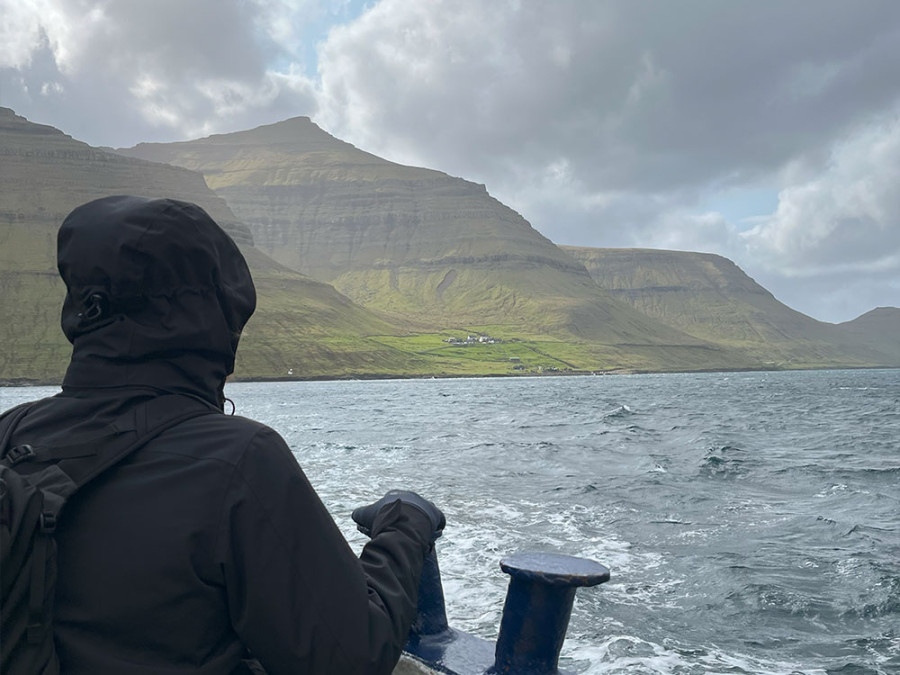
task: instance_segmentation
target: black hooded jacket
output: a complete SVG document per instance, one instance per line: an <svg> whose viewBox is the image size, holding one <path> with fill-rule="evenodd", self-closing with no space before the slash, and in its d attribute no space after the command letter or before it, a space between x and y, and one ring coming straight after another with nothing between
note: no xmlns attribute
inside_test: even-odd
<svg viewBox="0 0 900 675"><path fill-rule="evenodd" d="M262 424L216 411L169 429L71 498L60 517L57 535L59 549L54 631L63 674L163 675L168 674L225 675L240 672L248 649L271 675L306 673L388 673L396 662L415 613L416 594L423 558L430 545L431 525L424 513L398 502L381 510L371 540L357 559L280 436ZM255 306L255 292L246 263L234 243L201 208L182 202L122 196L93 201L74 210L59 229L58 264L68 290L61 324L74 349L61 394L36 403L15 431L13 443L66 444L71 439L105 435L110 424L150 398L173 392L201 398L221 409L225 377L232 372L239 337Z"/></svg>

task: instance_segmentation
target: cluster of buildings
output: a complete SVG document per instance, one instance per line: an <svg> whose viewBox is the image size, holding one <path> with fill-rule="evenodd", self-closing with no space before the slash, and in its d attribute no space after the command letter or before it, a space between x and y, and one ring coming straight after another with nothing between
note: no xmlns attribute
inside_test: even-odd
<svg viewBox="0 0 900 675"><path fill-rule="evenodd" d="M464 339L453 337L448 338L442 341L452 345L465 346L476 344L499 344L503 340L486 335L469 335Z"/></svg>

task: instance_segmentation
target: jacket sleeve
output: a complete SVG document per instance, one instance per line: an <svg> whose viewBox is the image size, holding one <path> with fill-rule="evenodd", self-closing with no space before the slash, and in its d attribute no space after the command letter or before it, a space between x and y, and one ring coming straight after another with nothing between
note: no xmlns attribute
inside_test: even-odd
<svg viewBox="0 0 900 675"><path fill-rule="evenodd" d="M416 610L418 586L424 557L430 546L431 523L417 508L397 502L381 510L374 525L372 538L357 559L281 437L268 428L256 434L235 472L226 498L215 552L223 573L232 624L239 637L271 675L304 673L389 674L398 660Z"/></svg>

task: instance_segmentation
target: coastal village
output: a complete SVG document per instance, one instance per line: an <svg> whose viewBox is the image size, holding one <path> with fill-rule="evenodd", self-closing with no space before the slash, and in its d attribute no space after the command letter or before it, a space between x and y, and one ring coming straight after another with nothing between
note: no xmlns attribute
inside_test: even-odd
<svg viewBox="0 0 900 675"><path fill-rule="evenodd" d="M469 334L465 338L451 337L442 340L443 342L455 347L468 347L482 345L491 345L502 344L504 340L486 334L480 335L475 335ZM512 365L512 370L520 372L528 370L526 366L521 363L521 357L517 356L510 356L509 361ZM546 367L538 365L533 372L540 373L557 373L562 372L558 367Z"/></svg>
<svg viewBox="0 0 900 675"><path fill-rule="evenodd" d="M492 337L487 335L469 335L464 339L453 337L442 340L445 342L454 346L469 346L477 344L498 344L503 342L501 339Z"/></svg>

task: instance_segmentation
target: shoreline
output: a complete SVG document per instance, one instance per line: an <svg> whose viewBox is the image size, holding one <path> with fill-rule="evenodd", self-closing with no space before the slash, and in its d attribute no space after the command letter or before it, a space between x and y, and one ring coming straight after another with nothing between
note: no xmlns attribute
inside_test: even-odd
<svg viewBox="0 0 900 675"><path fill-rule="evenodd" d="M474 374L429 374L407 375L387 373L368 373L337 376L323 375L271 377L236 377L227 379L227 383L259 382L317 382L350 381L405 380L450 379L519 378L562 377L585 377L627 375L729 373L772 372L797 372L843 370L900 370L900 366L824 366L822 367L792 368L777 367L767 368L753 368L673 370L616 369L605 371L574 371L498 373ZM43 380L42 379L20 378L0 379L0 387L9 388L24 387L61 386L62 380Z"/></svg>

